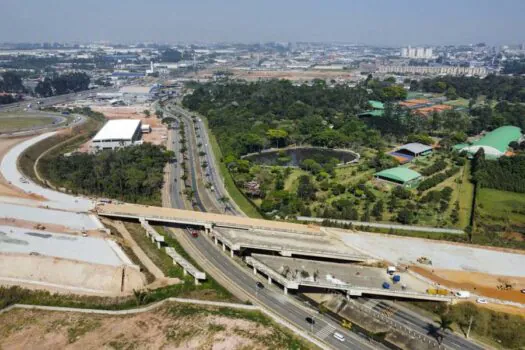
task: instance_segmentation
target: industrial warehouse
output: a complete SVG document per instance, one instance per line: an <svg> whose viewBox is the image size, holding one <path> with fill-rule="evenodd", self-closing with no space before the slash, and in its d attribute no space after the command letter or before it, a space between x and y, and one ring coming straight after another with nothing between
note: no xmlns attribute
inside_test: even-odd
<svg viewBox="0 0 525 350"><path fill-rule="evenodd" d="M120 148L142 143L141 136L142 124L140 120L125 120L122 119L118 120L109 120L104 126L93 138L90 149L92 152L96 152L100 150Z"/></svg>

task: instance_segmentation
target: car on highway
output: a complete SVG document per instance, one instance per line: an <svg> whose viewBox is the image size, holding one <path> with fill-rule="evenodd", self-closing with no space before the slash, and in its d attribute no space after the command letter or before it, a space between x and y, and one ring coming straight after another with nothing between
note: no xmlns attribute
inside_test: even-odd
<svg viewBox="0 0 525 350"><path fill-rule="evenodd" d="M257 288L262 289L264 289L264 285L260 282L257 282L256 284Z"/></svg>
<svg viewBox="0 0 525 350"><path fill-rule="evenodd" d="M344 336L340 333L338 332L334 332L333 335L334 338L342 342L344 342L346 340Z"/></svg>
<svg viewBox="0 0 525 350"><path fill-rule="evenodd" d="M306 322L313 325L314 323L315 325L315 319L311 317L306 317Z"/></svg>
<svg viewBox="0 0 525 350"><path fill-rule="evenodd" d="M520 292L524 294L525 294L525 289L521 289L521 291Z"/></svg>
<svg viewBox="0 0 525 350"><path fill-rule="evenodd" d="M488 304L488 303L487 299L483 298L479 298L475 301L479 304Z"/></svg>

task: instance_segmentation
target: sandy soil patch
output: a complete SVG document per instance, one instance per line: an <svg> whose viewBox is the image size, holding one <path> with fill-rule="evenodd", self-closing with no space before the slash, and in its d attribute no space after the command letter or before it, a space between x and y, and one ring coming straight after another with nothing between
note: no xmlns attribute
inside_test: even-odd
<svg viewBox="0 0 525 350"><path fill-rule="evenodd" d="M40 224L35 222L26 220L22 220L11 218L0 218L0 225L6 225L29 229L47 230L56 233L65 233L70 234L79 235L79 232L71 229L65 226L58 224L45 224L38 226ZM90 230L86 232L91 236L101 237L105 237L108 235L96 230Z"/></svg>
<svg viewBox="0 0 525 350"><path fill-rule="evenodd" d="M27 310L15 310L0 315L0 347L5 350L26 348L51 349L99 349L104 348L127 349L212 349L216 350L245 349L274 349L279 347L274 338L282 338L282 332L270 326L263 326L255 322L237 317L227 317L219 315L209 315L208 308L177 304L164 307L150 312L127 316L112 316Z"/></svg>
<svg viewBox="0 0 525 350"><path fill-rule="evenodd" d="M64 293L70 293L90 295L116 295L131 294L134 289L142 289L146 281L144 275L133 267L103 265L54 257L13 253L0 253L0 284L13 285L19 285L24 284L31 285L35 288Z"/></svg>
<svg viewBox="0 0 525 350"><path fill-rule="evenodd" d="M521 293L520 289L525 288L525 278L520 277L497 276L476 272L469 272L450 270L445 270L437 269L431 270L418 266L411 266L410 269L423 276L431 279L440 284L450 288L470 291L476 294L492 298L517 302L521 303L525 303L525 294ZM512 290L501 290L496 287L504 282L514 285Z"/></svg>

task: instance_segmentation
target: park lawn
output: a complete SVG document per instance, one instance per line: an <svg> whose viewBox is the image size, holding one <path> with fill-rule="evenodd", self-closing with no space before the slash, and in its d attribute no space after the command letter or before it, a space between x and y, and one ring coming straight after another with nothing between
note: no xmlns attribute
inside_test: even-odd
<svg viewBox="0 0 525 350"><path fill-rule="evenodd" d="M52 123L53 119L48 117L13 117L0 117L0 131L12 131L20 129L35 127L46 125Z"/></svg>
<svg viewBox="0 0 525 350"><path fill-rule="evenodd" d="M454 204L457 199L459 202L459 219L458 226L462 228L467 227L470 223L470 218L472 209L474 193L474 185L470 180L471 165L468 161L465 165L461 174L461 183L457 185L458 190L454 192L452 200Z"/></svg>
<svg viewBox="0 0 525 350"><path fill-rule="evenodd" d="M525 225L525 194L520 193L484 188L478 190L477 205L477 209L483 218L490 218L493 223L505 223L508 217L509 224L521 225Z"/></svg>
<svg viewBox="0 0 525 350"><path fill-rule="evenodd" d="M456 107L463 107L467 108L469 105L469 100L464 98L459 98L457 99L444 102L444 104Z"/></svg>
<svg viewBox="0 0 525 350"><path fill-rule="evenodd" d="M309 175L309 173L301 169L293 169L292 173L287 177L285 181L284 188L287 191L292 192L296 192L298 186L298 182L297 179L302 175Z"/></svg>

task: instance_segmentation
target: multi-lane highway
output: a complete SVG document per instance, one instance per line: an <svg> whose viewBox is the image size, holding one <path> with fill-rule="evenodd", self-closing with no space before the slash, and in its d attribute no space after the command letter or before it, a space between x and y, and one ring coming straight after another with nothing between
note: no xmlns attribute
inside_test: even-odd
<svg viewBox="0 0 525 350"><path fill-rule="evenodd" d="M32 108L45 107L54 105L86 98L91 96L95 96L97 93L117 91L115 88L102 87L104 88L100 88L74 93L61 95L45 98L41 98L18 102L4 105L0 105L0 111L12 111L19 110L27 108L30 103Z"/></svg>

